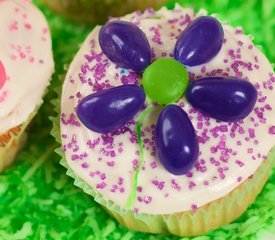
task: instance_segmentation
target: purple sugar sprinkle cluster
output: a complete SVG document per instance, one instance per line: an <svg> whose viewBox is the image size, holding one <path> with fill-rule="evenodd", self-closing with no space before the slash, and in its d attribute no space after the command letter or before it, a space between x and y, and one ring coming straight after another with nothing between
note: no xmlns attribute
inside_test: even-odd
<svg viewBox="0 0 275 240"><path fill-rule="evenodd" d="M161 38L160 30L158 30L162 28L161 25L157 25L156 27L151 27L150 30L153 34L153 36L152 41L157 44L159 45L163 44L163 42Z"/></svg>
<svg viewBox="0 0 275 240"><path fill-rule="evenodd" d="M62 124L71 126L80 127L80 123L77 118L75 113L70 113L72 114L67 115L64 113L62 113L61 116L61 120Z"/></svg>

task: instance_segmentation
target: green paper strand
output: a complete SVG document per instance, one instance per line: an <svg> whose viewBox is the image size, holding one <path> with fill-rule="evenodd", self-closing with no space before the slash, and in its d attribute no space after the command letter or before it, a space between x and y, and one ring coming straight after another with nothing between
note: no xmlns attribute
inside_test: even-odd
<svg viewBox="0 0 275 240"><path fill-rule="evenodd" d="M153 105L149 105L140 115L136 126L136 129L138 141L140 156L139 166L138 167L134 174L132 186L130 195L129 196L126 204L127 208L131 208L132 204L133 205L136 198L138 179L139 173L142 167L144 161L144 157L143 144L141 133L142 125L145 118L150 111L154 106Z"/></svg>

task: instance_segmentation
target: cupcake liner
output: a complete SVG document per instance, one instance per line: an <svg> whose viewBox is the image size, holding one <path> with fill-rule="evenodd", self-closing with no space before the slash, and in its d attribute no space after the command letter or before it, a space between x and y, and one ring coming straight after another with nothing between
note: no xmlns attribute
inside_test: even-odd
<svg viewBox="0 0 275 240"><path fill-rule="evenodd" d="M26 129L29 124L38 111L39 107L37 107L34 112L31 113L27 121L26 121L18 126L12 128L8 130L4 133L0 133L0 173L7 167L12 164L17 154L20 150L25 145L27 138L27 136Z"/></svg>
<svg viewBox="0 0 275 240"><path fill-rule="evenodd" d="M58 0L60 1L52 0L43 0L44 3L51 7L54 11L59 13L71 19L80 21L84 21L90 23L101 23L107 20L109 16L122 16L126 14L135 10L143 10L149 7L158 7L167 0L104 0L106 1L98 0Z"/></svg>
<svg viewBox="0 0 275 240"><path fill-rule="evenodd" d="M25 132L24 131L27 125L28 124L23 124L8 130L4 134L0 134L0 172L1 172L7 167L12 164L13 161L15 157L18 152L24 145L26 141L27 136Z"/></svg>
<svg viewBox="0 0 275 240"><path fill-rule="evenodd" d="M130 229L144 232L155 233L168 233L180 236L194 236L203 234L229 223L233 221L243 214L251 203L253 203L258 194L260 193L264 185L268 179L272 169L272 166L275 161L275 147L273 147L269 154L267 159L260 166L253 176L245 181L227 195L199 208L195 211L180 212L172 214L163 214L157 215L138 213L134 213L132 210L124 209L110 201L106 199L92 188L72 171L69 167L64 154L61 150L61 148L56 149L56 152L62 157L60 162L67 170L66 174L74 179L74 185L80 188L86 193L92 196L96 202L100 204L103 208L119 222ZM57 117L51 117L53 124L53 128L51 133L58 143L61 144L59 116L61 103L60 101L61 91L60 87L57 91L59 97L52 102L58 115Z"/></svg>

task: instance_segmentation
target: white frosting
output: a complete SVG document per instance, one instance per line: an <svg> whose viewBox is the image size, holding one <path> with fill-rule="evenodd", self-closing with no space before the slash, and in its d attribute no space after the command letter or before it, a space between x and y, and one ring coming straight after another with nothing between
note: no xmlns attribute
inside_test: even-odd
<svg viewBox="0 0 275 240"><path fill-rule="evenodd" d="M22 123L27 120L29 116L35 109L37 105L41 104L43 95L52 75L54 67L51 42L51 38L47 22L43 15L30 1L22 0L0 0L0 14L1 18L0 29L0 60L4 65L7 76L7 80L4 85L0 90L0 133L5 131Z"/></svg>
<svg viewBox="0 0 275 240"><path fill-rule="evenodd" d="M191 79L211 75L221 76L226 75L247 78L258 88L259 98L254 110L243 122L233 123L218 122L199 113L183 98L178 103L188 114L197 132L199 139L200 155L197 163L190 173L183 176L173 176L161 166L155 153L155 145L153 137L153 131L159 111L158 107L146 117L143 127L143 135L145 159L138 181L137 199L132 207L135 212L154 214L165 214L186 211L197 208L226 195L249 177L255 172L275 143L274 126L275 105L274 74L271 65L262 53L252 44L251 39L229 25L223 24L226 40L217 56L206 64L186 69L191 73ZM135 133L135 121L130 122L121 134L105 136L88 130L77 118L75 110L80 99L99 90L128 83L134 83L141 79L139 75L117 67L102 54L98 41L98 35L100 27L96 27L87 38L71 65L63 86L61 105L61 132L63 147L68 164L73 171L96 191L100 193L107 199L124 208L132 188L132 182L139 156ZM155 13L148 9L144 14L134 13L126 16L121 19L135 23L145 32L152 47L156 58L172 53L178 36L191 20L199 16L194 14L193 9L183 9L178 6L172 12L164 8Z"/></svg>

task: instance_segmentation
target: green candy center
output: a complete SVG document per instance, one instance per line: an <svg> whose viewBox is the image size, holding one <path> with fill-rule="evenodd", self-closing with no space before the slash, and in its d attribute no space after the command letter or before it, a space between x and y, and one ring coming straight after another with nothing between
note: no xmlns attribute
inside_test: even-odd
<svg viewBox="0 0 275 240"><path fill-rule="evenodd" d="M173 59L169 58L160 58L154 62L145 70L143 75L142 82L144 89L147 95L151 100L160 104L169 104L174 102L181 98L185 90L188 85L189 79L187 71L185 67L179 62Z"/></svg>

